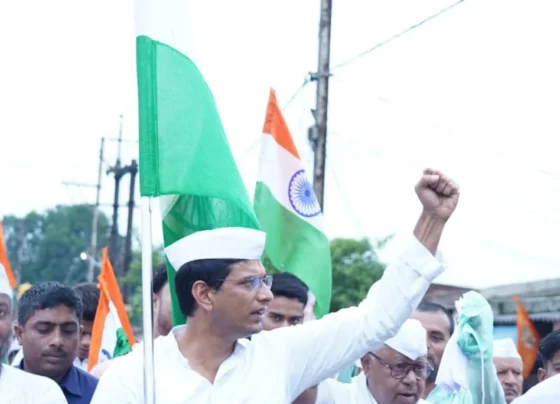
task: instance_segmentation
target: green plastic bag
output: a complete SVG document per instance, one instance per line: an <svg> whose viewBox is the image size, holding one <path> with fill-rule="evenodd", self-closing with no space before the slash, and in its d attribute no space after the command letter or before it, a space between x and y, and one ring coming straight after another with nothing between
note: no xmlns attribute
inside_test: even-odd
<svg viewBox="0 0 560 404"><path fill-rule="evenodd" d="M493 315L491 307L481 295L473 291L469 291L456 303L458 318L456 329L446 347L436 382L437 386L427 398L428 402L434 404L506 404L502 386L499 382L493 362Z"/></svg>

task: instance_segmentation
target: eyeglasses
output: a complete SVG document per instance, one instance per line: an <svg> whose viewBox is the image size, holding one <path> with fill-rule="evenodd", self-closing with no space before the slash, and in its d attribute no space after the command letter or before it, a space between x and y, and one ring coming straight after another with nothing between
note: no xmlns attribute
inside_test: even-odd
<svg viewBox="0 0 560 404"><path fill-rule="evenodd" d="M384 366L390 370L390 375L396 379L403 379L408 375L410 371L413 371L417 379L422 380L426 380L429 376L432 373L433 369L431 365L427 363L399 363L391 365L382 360L381 358L374 354L370 353L372 356L378 360L380 364Z"/></svg>
<svg viewBox="0 0 560 404"><path fill-rule="evenodd" d="M262 288L265 284L269 289L272 285L273 279L271 275L267 275L263 277L256 275L251 276L241 279L223 279L220 281L227 282L235 282L239 285L245 286L248 290L253 291Z"/></svg>

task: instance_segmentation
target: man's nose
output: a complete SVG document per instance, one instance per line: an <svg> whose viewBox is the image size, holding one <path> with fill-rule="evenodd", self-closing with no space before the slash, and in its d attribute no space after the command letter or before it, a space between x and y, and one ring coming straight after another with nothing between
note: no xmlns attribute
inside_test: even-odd
<svg viewBox="0 0 560 404"><path fill-rule="evenodd" d="M504 383L511 385L515 384L516 381L513 372L509 371L508 371L504 379Z"/></svg>
<svg viewBox="0 0 560 404"><path fill-rule="evenodd" d="M52 333L52 337L50 343L51 346L59 347L59 348L63 346L63 342L62 333L60 329L61 328L56 327L53 331Z"/></svg>
<svg viewBox="0 0 560 404"><path fill-rule="evenodd" d="M82 335L80 340L81 344L86 345L90 345L91 339L91 335L86 333L82 334Z"/></svg>
<svg viewBox="0 0 560 404"><path fill-rule="evenodd" d="M271 291L270 287L267 286L263 284L261 288L259 290L257 296L257 300L262 303L268 304L273 298L274 297Z"/></svg>
<svg viewBox="0 0 560 404"><path fill-rule="evenodd" d="M413 369L411 368L407 373L402 380L404 384L415 384L417 380L416 374L415 373Z"/></svg>

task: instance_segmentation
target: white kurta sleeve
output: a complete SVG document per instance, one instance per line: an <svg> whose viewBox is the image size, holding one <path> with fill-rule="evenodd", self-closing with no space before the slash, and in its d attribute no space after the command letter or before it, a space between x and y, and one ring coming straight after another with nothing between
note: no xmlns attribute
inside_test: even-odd
<svg viewBox="0 0 560 404"><path fill-rule="evenodd" d="M378 350L385 341L395 335L401 326L410 316L419 304L431 283L445 268L433 255L414 237L398 260L387 267L382 278L371 287L367 296L359 306L341 310L323 317L322 319L305 324L264 333L261 338L268 340L270 348L276 351L274 356L287 358L282 364L288 375L288 388L295 397L302 391L333 375L345 367L351 364L368 352ZM257 334L254 339L260 338L261 334Z"/></svg>
<svg viewBox="0 0 560 404"><path fill-rule="evenodd" d="M144 402L143 395L143 378L137 373L142 371L143 364L139 361L130 361L127 355L114 362L99 380L98 384L91 402L91 404L136 404Z"/></svg>
<svg viewBox="0 0 560 404"><path fill-rule="evenodd" d="M37 397L35 397L36 402L43 404L67 404L67 401L62 390L57 383L52 383L52 385L49 384L48 388L46 388L40 392L41 396L40 399Z"/></svg>

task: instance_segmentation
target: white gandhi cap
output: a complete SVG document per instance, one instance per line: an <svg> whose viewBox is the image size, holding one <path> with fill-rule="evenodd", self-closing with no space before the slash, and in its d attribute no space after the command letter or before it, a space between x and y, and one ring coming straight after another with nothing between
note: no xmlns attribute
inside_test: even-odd
<svg viewBox="0 0 560 404"><path fill-rule="evenodd" d="M494 340L493 347L493 357L507 358L511 358L522 359L518 351L514 342L511 338L504 339Z"/></svg>
<svg viewBox="0 0 560 404"><path fill-rule="evenodd" d="M0 294L5 294L9 296L10 297L12 297L12 289L10 285L6 271L3 265L0 262Z"/></svg>
<svg viewBox="0 0 560 404"><path fill-rule="evenodd" d="M197 232L192 234L179 240L164 249L169 261L176 271L187 263L199 260L210 259L231 259L260 260L264 251L266 236L264 232L254 229L235 227L229 227Z"/></svg>
<svg viewBox="0 0 560 404"><path fill-rule="evenodd" d="M416 360L419 358L427 355L427 335L426 331L420 322L414 319L408 319L401 327L396 335L392 338L386 341L385 344L408 358L412 360Z"/></svg>

